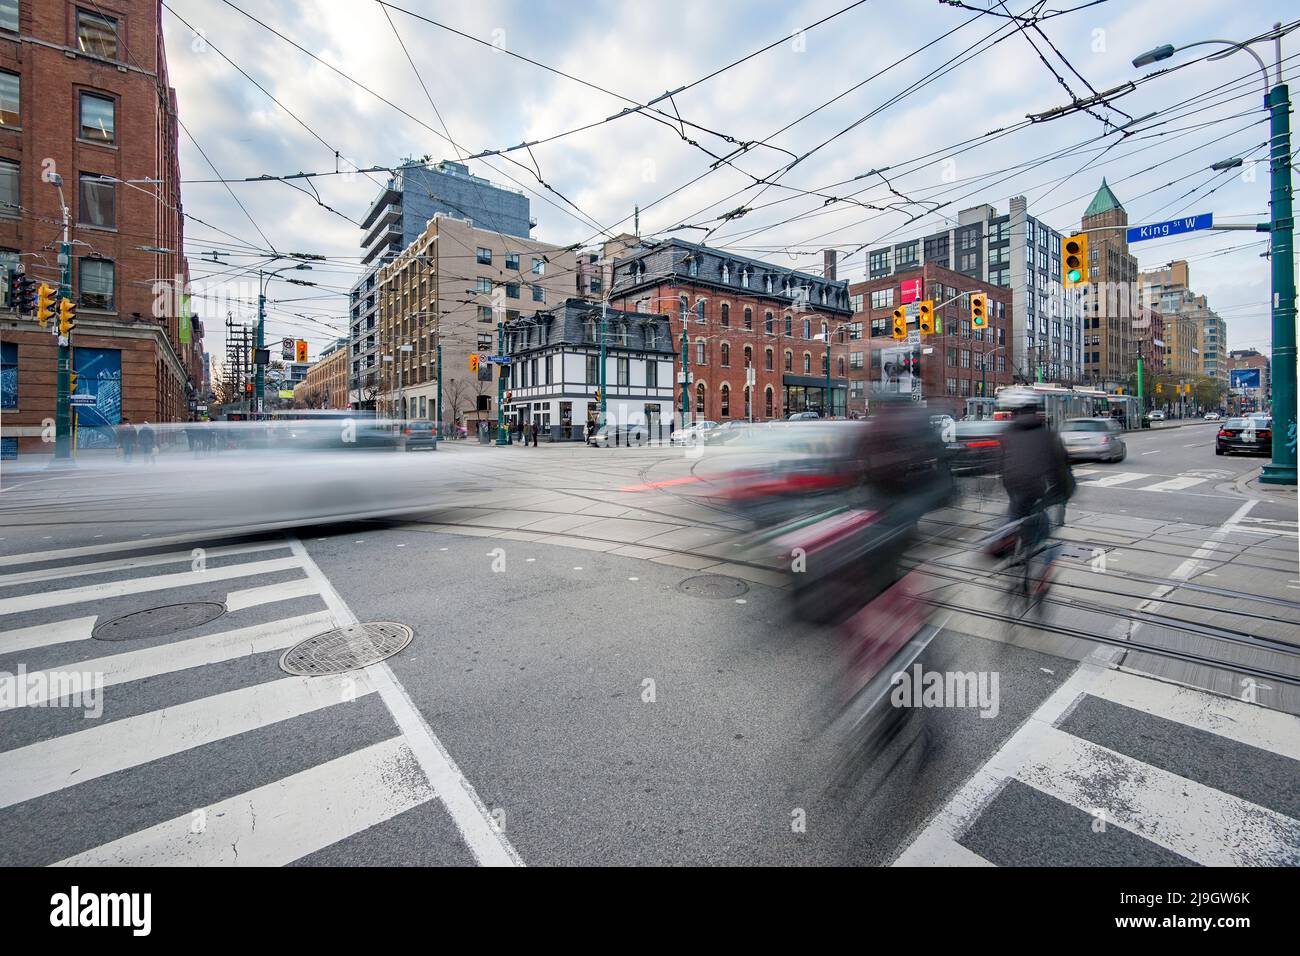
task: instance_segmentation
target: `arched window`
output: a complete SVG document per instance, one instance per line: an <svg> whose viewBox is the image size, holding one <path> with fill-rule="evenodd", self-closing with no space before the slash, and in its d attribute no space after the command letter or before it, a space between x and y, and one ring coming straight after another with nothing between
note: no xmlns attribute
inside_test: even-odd
<svg viewBox="0 0 1300 956"><path fill-rule="evenodd" d="M696 364L702 366L707 365L707 356L706 343L702 338L696 341Z"/></svg>
<svg viewBox="0 0 1300 956"><path fill-rule="evenodd" d="M686 322L689 316L689 300L687 296L683 294L679 298L681 318L682 322Z"/></svg>
<svg viewBox="0 0 1300 956"><path fill-rule="evenodd" d="M629 344L629 330L627 321L619 321L617 329L617 343L625 347Z"/></svg>
<svg viewBox="0 0 1300 956"><path fill-rule="evenodd" d="M721 270L721 278L723 283L730 283L730 267L727 263L723 263Z"/></svg>
<svg viewBox="0 0 1300 956"><path fill-rule="evenodd" d="M747 330L752 330L753 326L753 310L749 307L744 308L744 328Z"/></svg>
<svg viewBox="0 0 1300 956"><path fill-rule="evenodd" d="M729 401L730 393L730 386L725 383L720 386L720 417L724 418L729 417L730 413Z"/></svg>
<svg viewBox="0 0 1300 956"><path fill-rule="evenodd" d="M650 323L646 323L644 327L644 332L645 344L648 349L654 349L658 348L659 328L654 324Z"/></svg>
<svg viewBox="0 0 1300 956"><path fill-rule="evenodd" d="M829 342L829 327L827 322L823 321L821 324L821 329L822 341L826 341Z"/></svg>
<svg viewBox="0 0 1300 956"><path fill-rule="evenodd" d="M753 366L752 348L749 346L745 346L744 351L744 367L748 368Z"/></svg>
<svg viewBox="0 0 1300 956"><path fill-rule="evenodd" d="M720 363L722 367L730 367L730 347L728 343L725 342L721 344L720 356L722 357Z"/></svg>
<svg viewBox="0 0 1300 956"><path fill-rule="evenodd" d="M774 414L774 393L772 388L768 386L765 391L765 406L764 417L771 418Z"/></svg>
<svg viewBox="0 0 1300 956"><path fill-rule="evenodd" d="M723 303L721 306L720 319L720 324L724 327L730 327L730 309L729 304Z"/></svg>
<svg viewBox="0 0 1300 956"><path fill-rule="evenodd" d="M765 351L765 370L770 372L774 370L774 354L773 349L767 348Z"/></svg>
<svg viewBox="0 0 1300 956"><path fill-rule="evenodd" d="M701 298L697 299L696 306L697 319L700 324L705 323L705 304L706 300Z"/></svg>
<svg viewBox="0 0 1300 956"><path fill-rule="evenodd" d="M752 391L751 387L747 386L744 389L744 408L743 415L746 419L752 417Z"/></svg>
<svg viewBox="0 0 1300 956"><path fill-rule="evenodd" d="M803 338L806 340L811 339L811 320L805 319L803 322Z"/></svg>
<svg viewBox="0 0 1300 956"><path fill-rule="evenodd" d="M584 337L585 341L592 342L596 341L596 322L594 318L589 318L584 321Z"/></svg>
<svg viewBox="0 0 1300 956"><path fill-rule="evenodd" d="M696 408L695 410L698 415L705 415L706 391L705 383L697 383L696 388Z"/></svg>
<svg viewBox="0 0 1300 956"><path fill-rule="evenodd" d="M774 333L774 315L770 310L765 313L765 332L770 335Z"/></svg>
<svg viewBox="0 0 1300 956"><path fill-rule="evenodd" d="M784 318L784 332L787 337L792 335L792 314L786 314Z"/></svg>
<svg viewBox="0 0 1300 956"><path fill-rule="evenodd" d="M803 370L805 374L811 374L811 357L810 353L806 352L803 355Z"/></svg>
<svg viewBox="0 0 1300 956"><path fill-rule="evenodd" d="M792 371L793 365L793 354L791 350L786 350L784 353L784 371Z"/></svg>
<svg viewBox="0 0 1300 956"><path fill-rule="evenodd" d="M742 267L740 274L742 287L746 289L750 287L751 270L747 267Z"/></svg>
<svg viewBox="0 0 1300 956"><path fill-rule="evenodd" d="M843 357L837 359L837 376L841 378L845 377L845 361Z"/></svg>

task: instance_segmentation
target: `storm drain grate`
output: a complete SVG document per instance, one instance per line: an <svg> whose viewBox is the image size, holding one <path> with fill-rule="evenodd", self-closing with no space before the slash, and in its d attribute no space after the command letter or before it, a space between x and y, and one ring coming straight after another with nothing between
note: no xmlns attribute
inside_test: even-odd
<svg viewBox="0 0 1300 956"><path fill-rule="evenodd" d="M92 637L100 640L117 641L159 637L202 625L227 613L224 604L209 602L197 602L167 605L130 613L100 624L92 630Z"/></svg>
<svg viewBox="0 0 1300 956"><path fill-rule="evenodd" d="M373 622L353 625L332 630L305 640L286 651L280 662L281 668L288 673L303 676L317 676L342 673L365 667L383 660L403 650L413 638L413 630L402 624L390 622Z"/></svg>
<svg viewBox="0 0 1300 956"><path fill-rule="evenodd" d="M683 593L702 598L713 599L735 598L749 591L749 585L740 579L718 574L707 574L692 577L684 580L677 585L677 589Z"/></svg>

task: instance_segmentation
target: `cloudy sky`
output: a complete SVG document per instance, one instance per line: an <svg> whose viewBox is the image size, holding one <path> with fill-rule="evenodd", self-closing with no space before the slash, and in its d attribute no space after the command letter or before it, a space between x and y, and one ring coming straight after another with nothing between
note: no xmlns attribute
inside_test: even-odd
<svg viewBox="0 0 1300 956"><path fill-rule="evenodd" d="M222 285L276 251L326 255L308 276L315 288L272 283L269 337L306 337L315 351L346 330L347 290L360 270L359 222L385 177L354 172L409 157L455 158L565 134L545 144L468 164L475 173L530 195L537 239L567 245L630 229L638 205L642 236L677 235L787 265L818 267L825 246L851 253L839 277L861 278L867 246L933 233L969 206L1027 195L1031 213L1064 231L1074 228L1104 174L1135 224L1212 210L1218 222L1254 222L1267 215L1267 163L1220 175L1208 167L1228 157L1264 158L1267 129L1261 73L1248 53L1199 63L1214 47L1185 51L1153 68L1133 69L1131 58L1156 44L1253 37L1295 14L1289 2L1021 0L970 0L965 7L929 0L814 0L806 2L440 2L408 0L166 0L163 18L170 73L180 102L183 203L188 214L187 249L213 353L222 353L225 310L251 321L250 286ZM1218 231L1134 245L1142 269L1188 258L1194 286L1228 322L1230 348L1268 346L1269 272L1262 235ZM1102 91L1184 62L1098 110L1025 125L1025 117L1070 102L1071 95ZM214 182L337 169L308 182ZM1043 13L1038 29L1018 30L1007 14ZM688 88L642 112L609 118L683 86ZM1154 113L1123 136L1109 127ZM1300 55L1295 33L1283 42L1283 57ZM1272 70L1273 43L1256 46ZM752 210L730 221L719 217L743 206Z"/></svg>

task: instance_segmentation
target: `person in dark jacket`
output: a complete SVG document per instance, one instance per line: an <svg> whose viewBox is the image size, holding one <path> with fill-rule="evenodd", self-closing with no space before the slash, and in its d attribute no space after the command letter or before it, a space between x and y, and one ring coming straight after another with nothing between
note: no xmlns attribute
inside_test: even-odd
<svg viewBox="0 0 1300 956"><path fill-rule="evenodd" d="M530 426L532 443L533 447L538 447L538 442L539 428L537 422L533 421Z"/></svg>
<svg viewBox="0 0 1300 956"><path fill-rule="evenodd" d="M1006 403L1012 405L1013 417L1003 437L1003 482L1009 498L1009 516L1013 519L1023 518L1054 505L1064 506L1074 492L1075 482L1063 444L1057 434L1047 424L1040 402L1031 395L1011 399Z"/></svg>
<svg viewBox="0 0 1300 956"><path fill-rule="evenodd" d="M156 450L156 441L154 431L146 420L140 428L138 434L138 446L141 454L146 463L152 463L154 454Z"/></svg>
<svg viewBox="0 0 1300 956"><path fill-rule="evenodd" d="M117 429L118 444L121 449L124 462L128 463L132 462L137 445L137 432L129 420L123 419Z"/></svg>

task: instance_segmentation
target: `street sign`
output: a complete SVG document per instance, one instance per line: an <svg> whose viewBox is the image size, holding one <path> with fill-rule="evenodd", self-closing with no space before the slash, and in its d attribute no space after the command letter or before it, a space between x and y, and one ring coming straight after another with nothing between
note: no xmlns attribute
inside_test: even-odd
<svg viewBox="0 0 1300 956"><path fill-rule="evenodd" d="M919 331L909 329L908 336L906 341L909 346L920 346L921 338Z"/></svg>
<svg viewBox="0 0 1300 956"><path fill-rule="evenodd" d="M1149 239L1160 238L1183 233L1208 229L1212 227L1213 223L1212 212L1195 216L1159 223L1134 227L1127 230L1127 243L1132 243Z"/></svg>
<svg viewBox="0 0 1300 956"><path fill-rule="evenodd" d="M513 359L509 356L488 356L486 361L490 363L501 364L511 364Z"/></svg>
<svg viewBox="0 0 1300 956"><path fill-rule="evenodd" d="M96 405L96 395L88 393L86 394L73 394L69 396L69 404L72 406L90 406L92 407Z"/></svg>

